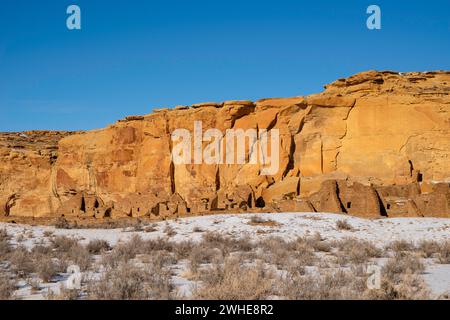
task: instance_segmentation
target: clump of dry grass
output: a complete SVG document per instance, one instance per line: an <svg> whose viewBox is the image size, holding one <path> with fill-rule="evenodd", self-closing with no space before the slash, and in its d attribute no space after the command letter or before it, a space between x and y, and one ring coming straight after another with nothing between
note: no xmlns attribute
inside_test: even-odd
<svg viewBox="0 0 450 320"><path fill-rule="evenodd" d="M337 230L342 230L349 231L353 230L352 224L351 226L348 222L349 221L343 220L339 220L336 222L336 226Z"/></svg>
<svg viewBox="0 0 450 320"><path fill-rule="evenodd" d="M175 230L171 225L167 224L164 230L164 232L168 237L172 237L176 235L177 234Z"/></svg>
<svg viewBox="0 0 450 320"><path fill-rule="evenodd" d="M190 254L194 247L199 246L190 241L183 241L181 242L175 243L170 246L169 250L165 249L165 250L173 252L176 256L177 260L184 259L188 258Z"/></svg>
<svg viewBox="0 0 450 320"><path fill-rule="evenodd" d="M142 269L131 263L122 263L117 268L111 269L102 274L100 280L90 282L87 289L89 299L102 300L133 300L156 299L167 299L171 298L171 293L173 286L170 280L170 275L162 269L153 267L150 271Z"/></svg>
<svg viewBox="0 0 450 320"><path fill-rule="evenodd" d="M145 281L147 281L149 277L148 272L140 269L130 263L120 264L117 268L104 272L100 280L92 282L88 287L88 295L90 299L101 300L134 300L145 299L148 297L148 293L144 285Z"/></svg>
<svg viewBox="0 0 450 320"><path fill-rule="evenodd" d="M35 271L39 277L44 282L50 282L61 270L58 265L54 262L52 258L48 256L43 256L39 259L35 260L35 264L34 267Z"/></svg>
<svg viewBox="0 0 450 320"><path fill-rule="evenodd" d="M270 296L273 282L274 275L261 264L249 266L245 266L236 259L229 258L222 264L216 264L201 271L201 285L194 289L193 297L197 299L220 300L259 300L266 299Z"/></svg>
<svg viewBox="0 0 450 320"><path fill-rule="evenodd" d="M69 238L64 236L58 236L51 239L51 244L56 257L58 258L65 268L71 264L78 265L82 271L86 271L90 267L92 258L90 253L84 246L80 245L76 239Z"/></svg>
<svg viewBox="0 0 450 320"><path fill-rule="evenodd" d="M144 226L144 230L143 228L144 232L150 233L155 232L158 230L157 227L157 225L156 224L152 224L150 225L149 225L145 227Z"/></svg>
<svg viewBox="0 0 450 320"><path fill-rule="evenodd" d="M102 259L103 263L111 267L115 267L122 263L125 263L134 258L139 254L144 253L145 243L140 236L134 235L129 241L124 243L120 243L115 246L112 251L107 254L104 254Z"/></svg>
<svg viewBox="0 0 450 320"><path fill-rule="evenodd" d="M43 236L48 238L49 237L53 236L54 233L51 231L47 230L43 232Z"/></svg>
<svg viewBox="0 0 450 320"><path fill-rule="evenodd" d="M440 244L439 248L438 257L437 261L442 264L450 264L450 241L447 241L441 244Z"/></svg>
<svg viewBox="0 0 450 320"><path fill-rule="evenodd" d="M26 279L26 281L27 285L31 287L31 291L34 292L38 292L41 288L41 280L33 277L34 276L31 276Z"/></svg>
<svg viewBox="0 0 450 320"><path fill-rule="evenodd" d="M188 259L191 267L191 271L195 272L201 264L205 264L210 263L215 259L221 257L221 253L220 250L211 248L205 248L201 246L194 246L191 251Z"/></svg>
<svg viewBox="0 0 450 320"><path fill-rule="evenodd" d="M390 258L383 268L382 271L381 288L376 290L371 290L368 294L368 299L397 300L430 299L430 292L425 283L419 274L423 272L425 268L419 257L415 254L402 252L402 253L396 252L394 257Z"/></svg>
<svg viewBox="0 0 450 320"><path fill-rule="evenodd" d="M401 276L408 273L417 274L421 273L425 270L425 266L417 255L409 253L400 253L396 252L394 256L387 261L383 268L383 274L389 279L397 283Z"/></svg>
<svg viewBox="0 0 450 320"><path fill-rule="evenodd" d="M374 244L368 241L355 239L356 238L348 238L338 241L336 241L331 245L337 249L336 255L339 264L344 265L350 263L357 264L361 264L367 262L372 258L379 258L383 255L383 251L375 246Z"/></svg>
<svg viewBox="0 0 450 320"><path fill-rule="evenodd" d="M268 219L264 219L261 217L257 215L253 215L250 219L248 223L249 225L258 226L265 226L272 227L277 226L280 224L275 221Z"/></svg>
<svg viewBox="0 0 450 320"><path fill-rule="evenodd" d="M18 247L9 254L7 259L9 260L11 266L11 270L18 276L22 278L26 278L35 272L45 283L51 281L54 276L60 272L64 271L62 267L54 257L51 248L39 245L34 247L31 251L22 246Z"/></svg>
<svg viewBox="0 0 450 320"><path fill-rule="evenodd" d="M10 237L6 230L4 229L0 229L0 241L6 241L10 239Z"/></svg>
<svg viewBox="0 0 450 320"><path fill-rule="evenodd" d="M321 233L316 233L314 236L302 238L297 240L298 241L303 241L309 246L318 252L330 252L332 249L330 242L324 240L320 234Z"/></svg>
<svg viewBox="0 0 450 320"><path fill-rule="evenodd" d="M0 300L9 300L13 298L14 291L16 290L16 286L15 281L6 275L0 274Z"/></svg>
<svg viewBox="0 0 450 320"><path fill-rule="evenodd" d="M50 241L53 249L57 251L63 252L67 252L68 251L73 247L77 245L77 240L64 236L55 236L57 237L53 237Z"/></svg>
<svg viewBox="0 0 450 320"><path fill-rule="evenodd" d="M108 242L105 240L93 239L95 240L91 240L86 247L86 248L90 254L99 254L103 252L111 250L111 248Z"/></svg>
<svg viewBox="0 0 450 320"><path fill-rule="evenodd" d="M283 265L290 256L290 253L288 249L288 246L285 240L279 237L270 237L259 242L258 241L257 247L261 249L262 253L261 257L267 262L271 262L279 266Z"/></svg>
<svg viewBox="0 0 450 320"><path fill-rule="evenodd" d="M389 250L389 249L395 252L411 252L416 251L417 248L416 247L412 242L404 240L396 240L389 244L386 249Z"/></svg>
<svg viewBox="0 0 450 320"><path fill-rule="evenodd" d="M340 270L335 271L330 271L323 274L307 274L288 272L288 274L280 279L278 285L278 289L279 295L287 299L294 300L330 300L353 299L361 299L363 293L366 289L366 277L356 277L353 273Z"/></svg>
<svg viewBox="0 0 450 320"><path fill-rule="evenodd" d="M237 252L239 251L246 252L250 251L255 247L251 240L247 237L237 238L239 239L232 238L228 236L225 236L219 233L215 232L208 231L202 235L202 242L198 245L207 248L217 248L222 252L224 256L229 254L232 252Z"/></svg>
<svg viewBox="0 0 450 320"><path fill-rule="evenodd" d="M31 273L34 272L34 263L31 256L29 251L23 246L19 246L12 251L7 258L11 264L11 269L18 277L24 278Z"/></svg>
<svg viewBox="0 0 450 320"><path fill-rule="evenodd" d="M417 251L425 258L436 258L435 261L441 264L450 264L450 241L445 241L441 243L434 241L423 241L418 244Z"/></svg>
<svg viewBox="0 0 450 320"><path fill-rule="evenodd" d="M430 299L430 292L426 285L422 279L416 275L411 273L402 274L396 282L392 280L387 277L383 277L381 283L381 289L367 291L365 295L367 299L374 300L425 300Z"/></svg>
<svg viewBox="0 0 450 320"><path fill-rule="evenodd" d="M204 230L198 226L196 226L193 228L193 232L198 233L204 232Z"/></svg>
<svg viewBox="0 0 450 320"><path fill-rule="evenodd" d="M154 251L160 251L164 250L170 252L174 251L175 246L179 245L178 244L163 238L151 239L144 241L139 241L139 237L135 239L131 239L135 242L134 246L136 249L137 253L146 254L152 253Z"/></svg>
<svg viewBox="0 0 450 320"><path fill-rule="evenodd" d="M417 248L419 252L421 252L424 258L430 258L437 254L440 250L440 246L438 242L430 240L424 240L419 243L418 248Z"/></svg>
<svg viewBox="0 0 450 320"><path fill-rule="evenodd" d="M256 248L260 249L260 254L257 256L269 264L275 264L279 269L289 268L294 264L301 266L311 266L316 262L316 258L313 247L309 245L306 239L302 238L298 238L297 240L288 242L281 238L277 237L271 237L261 241L256 244Z"/></svg>
<svg viewBox="0 0 450 320"><path fill-rule="evenodd" d="M50 288L45 298L48 300L65 300L63 301L78 300L81 295L81 290L79 289L69 289L63 284L61 284L59 290L59 294L55 294Z"/></svg>
<svg viewBox="0 0 450 320"><path fill-rule="evenodd" d="M0 261L4 260L8 254L11 250L11 247L9 241L10 237L6 231L7 230L1 229L0 230Z"/></svg>
<svg viewBox="0 0 450 320"><path fill-rule="evenodd" d="M312 248L307 244L309 243L302 240L297 239L297 241L294 241L291 245L291 250L292 258L293 258L296 265L301 266L312 266L316 263L318 258L315 253L313 248ZM322 246L322 250L326 249L324 248L326 247Z"/></svg>
<svg viewBox="0 0 450 320"><path fill-rule="evenodd" d="M54 224L55 228L60 229L72 229L73 227L73 226L67 219L63 217L58 217L60 218L57 218Z"/></svg>

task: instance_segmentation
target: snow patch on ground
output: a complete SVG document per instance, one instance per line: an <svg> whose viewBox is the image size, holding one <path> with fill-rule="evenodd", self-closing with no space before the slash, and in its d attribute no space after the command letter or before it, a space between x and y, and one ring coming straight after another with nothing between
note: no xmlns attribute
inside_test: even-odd
<svg viewBox="0 0 450 320"><path fill-rule="evenodd" d="M305 236L312 236L318 233L326 240L337 240L347 238L353 238L370 241L379 247L383 247L396 240L405 240L417 243L424 240L446 241L450 239L450 219L436 218L411 218L365 219L346 215L323 213L269 213L265 214L257 214L258 218L274 222L272 226L250 224L252 218L256 214L227 214L180 218L176 220L154 222L155 232L136 231L132 228L126 229L58 229L48 226L34 226L0 223L0 229L4 229L13 236L13 243L24 245L30 248L38 244L48 242L47 233L76 238L84 245L95 239L106 240L113 246L119 242L127 241L136 234L146 239L168 238L172 241L178 242L187 241L200 241L205 232L216 232L236 238L248 237L254 240L269 237L280 237L287 240ZM450 290L450 265L427 264L427 270L423 276L425 280L435 294L440 294ZM176 280L185 293L189 293L189 282L179 276ZM20 290L18 296L29 299L40 298L26 289ZM335 224L342 219L352 226L352 230L340 230ZM57 290L56 285L48 285L53 290ZM172 229L171 236L167 235L167 229Z"/></svg>
<svg viewBox="0 0 450 320"><path fill-rule="evenodd" d="M32 236L25 236L22 245L33 246L44 238L44 232L51 232L55 235L61 235L78 238L81 243L85 244L94 239L106 240L112 245L122 241L126 241L134 235L138 234L145 239L151 239L167 237L165 230L169 225L174 231L174 235L169 238L173 241L180 242L185 240L198 241L202 238L203 231L219 232L237 238L248 236L254 239L268 237L280 237L287 240L319 233L326 239L330 240L341 239L349 237L371 241L378 245L384 246L395 240L404 240L418 242L425 240L433 240L440 241L450 239L450 219L436 218L395 218L370 220L346 215L322 213L269 213L256 215L260 218L276 222L277 226L250 225L249 221L254 214L228 214L181 218L174 220L155 222L156 232L133 231L133 229L59 229L47 226L31 226L0 223L0 228L4 228L11 234L32 234ZM335 223L340 220L346 221L352 226L354 230L338 230Z"/></svg>

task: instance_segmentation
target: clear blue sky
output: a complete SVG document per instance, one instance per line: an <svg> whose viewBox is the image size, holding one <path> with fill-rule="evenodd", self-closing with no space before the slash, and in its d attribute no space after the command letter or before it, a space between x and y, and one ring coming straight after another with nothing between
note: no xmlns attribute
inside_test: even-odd
<svg viewBox="0 0 450 320"><path fill-rule="evenodd" d="M450 0L409 1L395 0L358 1L354 0L336 1L317 0L313 1L177 0L110 0L1 0L0 6L0 131L19 131L33 129L54 129L71 130L100 128L127 115L151 113L151 109L205 101L220 101L230 99L248 99L309 94L321 91L324 84L361 71L372 69L406 71L421 71L450 68ZM82 31L69 31L66 27L66 7L71 4L80 5L82 12ZM366 7L371 4L378 4L382 10L382 31L371 31L366 28Z"/></svg>

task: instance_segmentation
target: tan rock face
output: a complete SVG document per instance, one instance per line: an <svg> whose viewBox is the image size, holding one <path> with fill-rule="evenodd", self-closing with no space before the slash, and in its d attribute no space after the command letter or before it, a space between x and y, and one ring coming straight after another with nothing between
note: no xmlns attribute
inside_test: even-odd
<svg viewBox="0 0 450 320"><path fill-rule="evenodd" d="M234 212L253 211L330 211L365 216L450 216L450 72L404 73L369 71L327 85L325 92L306 97L264 99L256 102L240 101L212 102L161 110L147 116L130 116L104 129L85 132L37 132L0 134L0 216L52 216L111 218L124 216L165 218L173 216L219 212L225 210ZM261 164L194 163L190 164L175 164L170 156L174 145L170 135L177 129L186 129L191 133L199 120L202 124L202 130L215 129L223 133L218 142L228 146L225 136L226 129L279 130L279 169L273 176L261 175ZM252 146L248 141L244 147L247 157Z"/></svg>

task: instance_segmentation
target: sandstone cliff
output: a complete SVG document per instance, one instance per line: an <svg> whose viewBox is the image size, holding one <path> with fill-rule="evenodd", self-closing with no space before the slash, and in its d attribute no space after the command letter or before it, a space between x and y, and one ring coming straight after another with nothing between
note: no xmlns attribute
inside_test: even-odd
<svg viewBox="0 0 450 320"><path fill-rule="evenodd" d="M322 93L305 97L264 99L257 101L229 101L221 103L206 103L159 110L144 116L130 116L104 129L84 132L33 132L0 134L0 215L9 216L100 218L130 216L163 218L172 216L230 211L317 211L340 212L365 216L450 216L450 72L404 73L368 71L327 85ZM216 128L223 131L230 128L280 129L280 167L276 174L269 176L261 175L261 166L256 164L174 164L171 159L171 133L178 128L193 130L194 121L202 121L203 129Z"/></svg>

